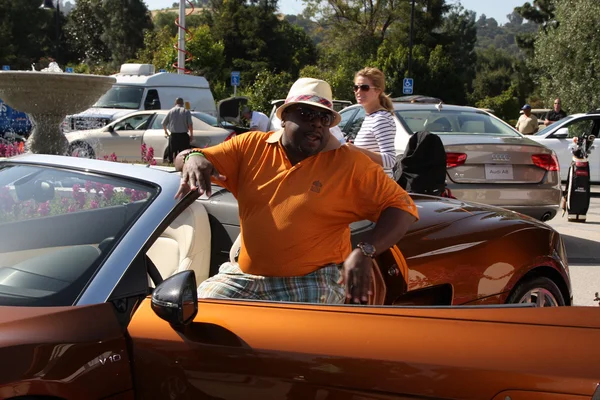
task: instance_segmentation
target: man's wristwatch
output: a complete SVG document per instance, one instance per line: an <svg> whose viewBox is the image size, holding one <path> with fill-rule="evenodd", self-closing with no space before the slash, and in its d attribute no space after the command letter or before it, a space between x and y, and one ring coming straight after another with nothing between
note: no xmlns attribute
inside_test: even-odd
<svg viewBox="0 0 600 400"><path fill-rule="evenodd" d="M362 251L363 255L364 255L370 258L374 258L376 254L376 249L374 245L367 243L363 242L361 242L357 244L357 248L358 248Z"/></svg>

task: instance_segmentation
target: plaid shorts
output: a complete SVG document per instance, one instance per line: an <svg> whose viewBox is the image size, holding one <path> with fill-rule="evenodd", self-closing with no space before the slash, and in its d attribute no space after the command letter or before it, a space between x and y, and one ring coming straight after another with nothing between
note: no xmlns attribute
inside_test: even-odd
<svg viewBox="0 0 600 400"><path fill-rule="evenodd" d="M223 299L238 298L258 300L295 302L341 304L345 302L345 288L337 282L341 275L341 265L333 264L325 266L310 274L292 277L269 277L247 274L240 269L237 263L227 262L221 265L218 274L202 282L198 288L198 298L218 298Z"/></svg>

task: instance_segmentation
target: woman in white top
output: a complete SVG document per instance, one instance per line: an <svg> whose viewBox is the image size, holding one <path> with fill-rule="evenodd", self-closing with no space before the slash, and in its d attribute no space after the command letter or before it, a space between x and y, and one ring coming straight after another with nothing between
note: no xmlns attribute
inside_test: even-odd
<svg viewBox="0 0 600 400"><path fill-rule="evenodd" d="M378 68L368 67L356 72L353 88L357 102L363 106L366 114L360 130L355 138L354 145L362 152L383 167L388 176L393 177L392 169L396 161L396 156L394 144L396 129L392 114L393 110L393 104L390 98L384 93L385 87L385 76Z"/></svg>

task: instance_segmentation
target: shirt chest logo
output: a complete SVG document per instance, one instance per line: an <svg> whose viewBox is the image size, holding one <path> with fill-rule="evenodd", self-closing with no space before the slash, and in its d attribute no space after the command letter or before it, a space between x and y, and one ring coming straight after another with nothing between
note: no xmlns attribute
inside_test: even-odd
<svg viewBox="0 0 600 400"><path fill-rule="evenodd" d="M321 190L323 185L322 184L321 182L317 180L318 181L314 181L311 186L311 191L316 193L320 193Z"/></svg>

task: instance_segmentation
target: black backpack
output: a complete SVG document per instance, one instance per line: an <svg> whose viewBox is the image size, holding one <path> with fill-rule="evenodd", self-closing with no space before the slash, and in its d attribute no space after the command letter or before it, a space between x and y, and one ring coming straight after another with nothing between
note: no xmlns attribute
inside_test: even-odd
<svg viewBox="0 0 600 400"><path fill-rule="evenodd" d="M446 169L446 154L445 149L441 140L438 136L428 131L421 131L413 134L410 138L402 158L397 161L393 169L394 177L398 184L408 192L426 194L437 196L443 196L445 191Z"/></svg>

